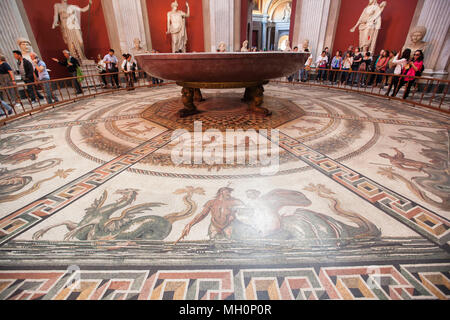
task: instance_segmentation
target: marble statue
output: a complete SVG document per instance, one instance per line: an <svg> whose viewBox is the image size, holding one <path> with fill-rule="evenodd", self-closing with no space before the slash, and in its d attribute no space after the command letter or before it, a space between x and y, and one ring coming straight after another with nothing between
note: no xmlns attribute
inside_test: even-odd
<svg viewBox="0 0 450 320"><path fill-rule="evenodd" d="M148 53L148 51L141 46L141 41L139 38L135 38L133 42L134 42L134 47L130 49L130 52L132 56L132 62L137 63L135 64L139 67L137 60L135 58L136 55L141 54Z"/></svg>
<svg viewBox="0 0 450 320"><path fill-rule="evenodd" d="M62 0L61 3L56 3L54 6L54 19L52 28L60 27L64 42L65 42L72 56L76 58L81 62L82 61L87 60L85 55L81 27L81 13L87 12L91 8L92 0L89 0L89 4L85 7L81 8L75 5L68 5L68 0Z"/></svg>
<svg viewBox="0 0 450 320"><path fill-rule="evenodd" d="M172 40L172 53L180 52L185 53L186 51L187 38L186 23L185 19L190 16L190 10L188 2L186 0L187 14L182 11L178 10L178 4L176 0L171 4L172 11L168 12L167 17L167 34L171 34Z"/></svg>
<svg viewBox="0 0 450 320"><path fill-rule="evenodd" d="M241 52L249 52L249 48L248 47L249 41L247 40L245 40L242 45Z"/></svg>
<svg viewBox="0 0 450 320"><path fill-rule="evenodd" d="M428 43L423 41L423 39L425 36L427 31L426 27L422 26L415 26L411 31L409 35L409 40L407 40L403 48L403 50L407 49L407 48L411 49L411 52L414 52L418 50L422 50L423 52L426 50Z"/></svg>
<svg viewBox="0 0 450 320"><path fill-rule="evenodd" d="M292 50L291 45L290 47L290 42L287 38L287 40L285 40L285 49L282 51L287 52L291 52Z"/></svg>
<svg viewBox="0 0 450 320"><path fill-rule="evenodd" d="M217 51L218 52L226 52L227 47L225 43L226 42L221 42L218 44Z"/></svg>
<svg viewBox="0 0 450 320"><path fill-rule="evenodd" d="M32 45L31 47L31 43L28 39L24 38L19 38L16 40L18 47L19 45L20 50L22 53L23 58L25 58L31 62L32 62L32 60L30 56L30 53L33 52Z"/></svg>
<svg viewBox="0 0 450 320"><path fill-rule="evenodd" d="M381 15L386 5L386 0L379 4L377 0L369 0L369 4L363 11L358 21L354 27L349 31L354 33L356 29L359 25L359 47L361 48L368 45L370 52L374 52L379 31L381 27Z"/></svg>
<svg viewBox="0 0 450 320"><path fill-rule="evenodd" d="M143 54L149 52L141 46L141 40L138 38L136 38L133 40L134 46L130 51L133 56L139 54Z"/></svg>
<svg viewBox="0 0 450 320"><path fill-rule="evenodd" d="M290 2L289 4L288 2L284 10L283 15L282 21L290 21L291 15L291 10L292 10Z"/></svg>
<svg viewBox="0 0 450 320"><path fill-rule="evenodd" d="M309 40L307 39L305 39L302 44L302 52L306 52L306 50L307 48L310 52L309 45Z"/></svg>

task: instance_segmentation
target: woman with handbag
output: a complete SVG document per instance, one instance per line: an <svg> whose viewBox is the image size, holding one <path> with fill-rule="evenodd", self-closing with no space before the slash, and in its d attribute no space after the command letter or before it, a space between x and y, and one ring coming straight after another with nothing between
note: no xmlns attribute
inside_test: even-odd
<svg viewBox="0 0 450 320"><path fill-rule="evenodd" d="M349 74L348 69L349 71L353 63L353 57L352 57L350 52L347 52L345 57L342 63L341 71L342 71L340 80L341 84L346 82L347 79Z"/></svg>
<svg viewBox="0 0 450 320"><path fill-rule="evenodd" d="M127 91L134 90L134 89L133 70L132 56L129 54L123 54L124 62L123 60L122 65L121 67L123 72L125 73L127 85Z"/></svg>
<svg viewBox="0 0 450 320"><path fill-rule="evenodd" d="M330 82L335 83L339 77L339 71L341 68L343 59L342 57L342 53L341 51L337 51L335 57L334 56L331 62L331 67L332 71L330 73L330 79L329 77Z"/></svg>
<svg viewBox="0 0 450 320"><path fill-rule="evenodd" d="M325 81L326 79L326 71L328 63L328 58L326 54L326 51L323 51L316 61L316 64L318 68L318 80Z"/></svg>

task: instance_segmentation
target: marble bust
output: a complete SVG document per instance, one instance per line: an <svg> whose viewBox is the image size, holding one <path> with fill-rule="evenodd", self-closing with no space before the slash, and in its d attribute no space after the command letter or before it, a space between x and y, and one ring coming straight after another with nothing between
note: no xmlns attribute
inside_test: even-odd
<svg viewBox="0 0 450 320"><path fill-rule="evenodd" d="M359 27L359 47L361 48L368 45L370 53L374 51L379 31L381 28L381 15L386 5L386 0L378 4L378 0L369 0L369 4L365 8L362 13L359 19L354 27L350 29L350 32L355 32L356 28Z"/></svg>
<svg viewBox="0 0 450 320"><path fill-rule="evenodd" d="M245 40L242 45L241 52L249 52L248 45L249 41L247 40Z"/></svg>
<svg viewBox="0 0 450 320"><path fill-rule="evenodd" d="M187 41L186 20L190 15L190 10L188 2L186 0L187 14L182 11L178 10L178 2L175 0L171 5L173 11L167 12L167 34L171 34L172 42L172 53L180 52L185 53Z"/></svg>
<svg viewBox="0 0 450 320"><path fill-rule="evenodd" d="M130 50L133 56L138 54L142 54L147 52L141 45L141 40L138 38L133 39L134 47Z"/></svg>
<svg viewBox="0 0 450 320"><path fill-rule="evenodd" d="M423 41L423 39L425 36L427 31L426 27L422 26L415 26L411 31L405 44L403 48L403 50L409 48L413 52L420 50L425 51L427 47L428 43Z"/></svg>
<svg viewBox="0 0 450 320"><path fill-rule="evenodd" d="M148 53L148 51L144 49L141 45L141 41L139 38L135 38L133 42L134 42L134 47L131 49L130 50L132 57L133 55L132 61L139 67L136 59L135 58L135 57L137 54L141 54Z"/></svg>
<svg viewBox="0 0 450 320"><path fill-rule="evenodd" d="M30 56L30 54L33 50L31 44L31 43L28 39L22 38L18 38L16 41L22 53L23 57L24 58L25 58L31 62L32 60Z"/></svg>
<svg viewBox="0 0 450 320"><path fill-rule="evenodd" d="M225 42L221 42L218 44L217 51L218 52L226 52L226 47L227 49Z"/></svg>
<svg viewBox="0 0 450 320"><path fill-rule="evenodd" d="M309 47L309 40L307 39L305 39L302 44L302 51L305 52L306 52L306 50L307 48L310 52Z"/></svg>

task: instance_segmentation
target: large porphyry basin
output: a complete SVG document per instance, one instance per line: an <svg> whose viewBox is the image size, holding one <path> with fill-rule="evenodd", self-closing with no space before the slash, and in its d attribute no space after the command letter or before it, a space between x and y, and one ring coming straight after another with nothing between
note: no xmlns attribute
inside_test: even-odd
<svg viewBox="0 0 450 320"><path fill-rule="evenodd" d="M252 53L210 53L146 54L136 55L136 59L140 67L146 72L152 76L163 79L182 82L250 82L274 79L291 75L303 67L309 55L308 53L281 52L262 52Z"/></svg>

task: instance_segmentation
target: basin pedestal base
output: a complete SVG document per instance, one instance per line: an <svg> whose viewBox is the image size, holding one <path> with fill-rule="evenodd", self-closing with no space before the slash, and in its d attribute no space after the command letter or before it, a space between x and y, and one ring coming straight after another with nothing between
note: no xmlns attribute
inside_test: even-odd
<svg viewBox="0 0 450 320"><path fill-rule="evenodd" d="M200 113L194 103L204 101L200 88L213 89L223 89L246 88L242 101L248 103L249 109L248 107L249 112L260 114L267 116L273 115L271 111L261 106L264 101L264 85L268 83L268 81L260 81L256 82L203 82L177 82L178 85L182 87L182 101L184 108L179 111L180 118L183 118Z"/></svg>

